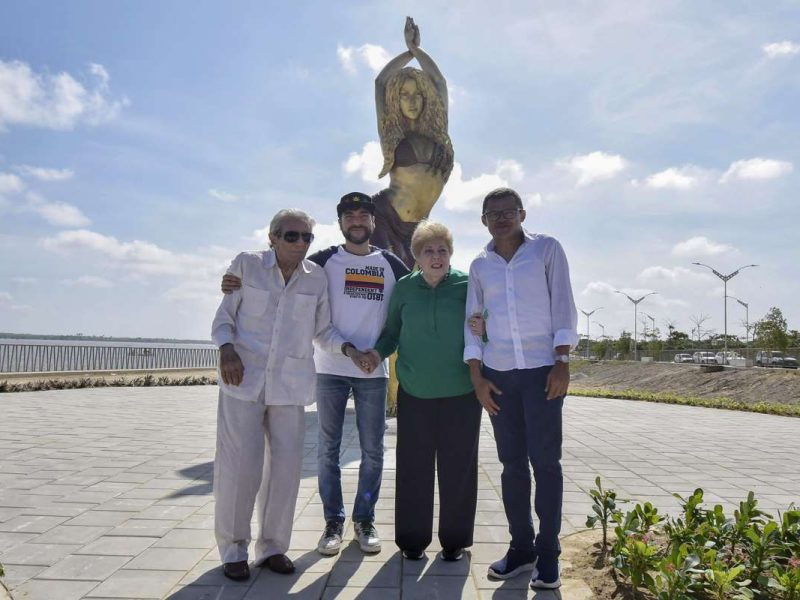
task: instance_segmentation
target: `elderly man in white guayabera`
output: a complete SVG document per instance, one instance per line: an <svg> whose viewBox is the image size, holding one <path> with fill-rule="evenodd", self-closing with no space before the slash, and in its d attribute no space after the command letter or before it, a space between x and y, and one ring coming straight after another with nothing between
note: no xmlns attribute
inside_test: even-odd
<svg viewBox="0 0 800 600"><path fill-rule="evenodd" d="M315 377L312 339L339 349L345 341L331 325L326 276L320 267L305 259L313 234L313 220L303 211L287 209L277 212L269 227L270 250L241 253L234 259L228 271L242 280L242 288L223 298L212 325L212 338L220 348L220 386L217 433L217 449L214 468L215 532L225 575L235 581L249 578L248 547L251 538L250 521L256 503L259 528L255 549L255 563L284 574L294 572L294 565L287 556L302 464L304 436L304 406L312 403Z"/></svg>

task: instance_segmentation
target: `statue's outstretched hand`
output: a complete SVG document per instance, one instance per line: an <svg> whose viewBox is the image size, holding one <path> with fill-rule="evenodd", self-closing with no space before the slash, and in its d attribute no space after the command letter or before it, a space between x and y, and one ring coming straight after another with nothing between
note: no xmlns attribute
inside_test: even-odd
<svg viewBox="0 0 800 600"><path fill-rule="evenodd" d="M413 53L420 45L420 32L418 27L414 22L413 18L407 17L405 22L404 35L408 50Z"/></svg>

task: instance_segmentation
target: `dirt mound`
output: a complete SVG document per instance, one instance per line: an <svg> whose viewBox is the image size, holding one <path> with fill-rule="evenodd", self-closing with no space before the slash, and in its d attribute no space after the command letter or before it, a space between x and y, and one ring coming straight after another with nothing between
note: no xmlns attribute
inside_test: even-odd
<svg viewBox="0 0 800 600"><path fill-rule="evenodd" d="M718 372L703 372L699 366L667 363L644 363L613 361L579 362L573 364L571 387L577 389L638 390L669 393L684 396L727 398L749 403L763 402L787 404L800 404L800 374L797 370L753 368L727 368Z"/></svg>

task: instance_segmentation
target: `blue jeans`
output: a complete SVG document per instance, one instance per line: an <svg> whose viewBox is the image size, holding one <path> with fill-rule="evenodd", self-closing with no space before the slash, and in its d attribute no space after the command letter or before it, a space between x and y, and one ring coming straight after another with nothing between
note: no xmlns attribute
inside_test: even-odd
<svg viewBox="0 0 800 600"><path fill-rule="evenodd" d="M491 418L500 462L504 466L501 477L502 497L511 536L511 548L527 555L535 550L538 555L557 555L561 552L558 537L560 532L563 490L563 479L561 463L563 397L548 401L544 389L551 366L498 372L485 366L482 373L501 390L502 394L492 396L500 408L497 415ZM531 511L531 475L529 463L532 468L536 486L534 504L540 527L539 534L535 537Z"/></svg>
<svg viewBox="0 0 800 600"><path fill-rule="evenodd" d="M353 393L361 453L357 494L354 502L353 521L373 521L375 508L380 492L383 465L386 398L388 378L361 378L324 374L317 374L316 396L319 424L318 457L318 477L319 491L323 504L325 520L345 521L345 512L342 494L340 460L340 452L345 411L349 394Z"/></svg>

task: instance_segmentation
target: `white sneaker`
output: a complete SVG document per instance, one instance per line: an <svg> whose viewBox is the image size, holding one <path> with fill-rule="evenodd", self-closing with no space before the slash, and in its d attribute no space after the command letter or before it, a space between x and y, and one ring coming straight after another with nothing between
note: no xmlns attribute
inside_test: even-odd
<svg viewBox="0 0 800 600"><path fill-rule="evenodd" d="M317 549L320 554L327 556L332 556L338 554L340 550L342 542L343 524L335 520L326 521L326 527L318 543Z"/></svg>
<svg viewBox="0 0 800 600"><path fill-rule="evenodd" d="M378 553L381 549L381 541L375 528L373 523L369 521L355 522L354 527L355 535L362 551L366 553Z"/></svg>

